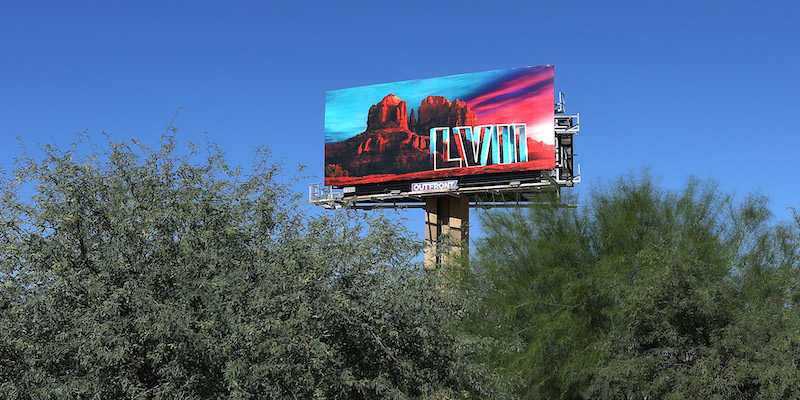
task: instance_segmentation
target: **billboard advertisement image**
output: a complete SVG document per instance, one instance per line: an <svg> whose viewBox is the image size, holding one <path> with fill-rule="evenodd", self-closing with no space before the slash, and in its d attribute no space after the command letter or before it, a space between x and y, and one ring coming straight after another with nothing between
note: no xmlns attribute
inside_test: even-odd
<svg viewBox="0 0 800 400"><path fill-rule="evenodd" d="M325 185L338 187L390 182L444 179L475 175L548 169L555 168L554 135L554 65L545 65L382 84L330 91L326 95L325 124Z"/></svg>

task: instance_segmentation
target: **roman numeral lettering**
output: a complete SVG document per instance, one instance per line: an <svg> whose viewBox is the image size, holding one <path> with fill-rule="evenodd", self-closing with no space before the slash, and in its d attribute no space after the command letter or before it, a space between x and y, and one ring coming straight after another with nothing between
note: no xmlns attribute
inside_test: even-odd
<svg viewBox="0 0 800 400"><path fill-rule="evenodd" d="M500 124L496 125L481 125L473 127L466 126L453 128L439 127L430 129L430 146L434 170L441 170L468 167L474 167L501 164L505 164L528 161L526 124Z"/></svg>

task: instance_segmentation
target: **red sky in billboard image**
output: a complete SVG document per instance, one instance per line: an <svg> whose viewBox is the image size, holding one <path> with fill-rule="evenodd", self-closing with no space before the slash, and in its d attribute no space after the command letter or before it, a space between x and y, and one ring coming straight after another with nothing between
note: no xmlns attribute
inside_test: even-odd
<svg viewBox="0 0 800 400"><path fill-rule="evenodd" d="M553 65L546 65L375 85L327 92L325 119L325 185L340 186L395 181L434 179L491 173L554 168L553 105ZM452 129L456 127L470 127L470 129Z"/></svg>

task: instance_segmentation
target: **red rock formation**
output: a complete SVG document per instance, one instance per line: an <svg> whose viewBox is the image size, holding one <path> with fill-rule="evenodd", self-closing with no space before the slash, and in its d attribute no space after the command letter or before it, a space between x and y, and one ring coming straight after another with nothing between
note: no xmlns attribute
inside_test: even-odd
<svg viewBox="0 0 800 400"><path fill-rule="evenodd" d="M456 99L452 104L450 111L451 121L450 119L451 126L474 126L478 124L477 116L472 111L466 103L460 100Z"/></svg>
<svg viewBox="0 0 800 400"><path fill-rule="evenodd" d="M413 108L410 115L406 113L406 102L390 93L378 103L370 107L367 122L367 129L360 134L338 143L325 145L326 164L331 165L330 173L339 176L356 177L385 174L403 174L431 170L429 131L431 127L478 126L477 117L465 102L456 99L452 102L441 96L427 96L417 110L416 117ZM468 140L466 145L471 146Z"/></svg>
<svg viewBox="0 0 800 400"><path fill-rule="evenodd" d="M371 107L367 119L367 130L356 136L341 142L325 145L326 163L330 165L336 165L339 169L332 167L330 171L346 176L365 176L369 175L405 173L430 169L429 150L429 138L425 135L419 135L409 130L408 120L417 121L406 114L406 102L391 93Z"/></svg>
<svg viewBox="0 0 800 400"><path fill-rule="evenodd" d="M367 131L345 141L326 145L325 150L326 163L337 165L350 176L364 176L378 174L393 174L420 171L430 169L429 150L429 138L409 131L384 129L376 131Z"/></svg>
<svg viewBox="0 0 800 400"><path fill-rule="evenodd" d="M554 145L535 140L529 137L527 140L528 152L529 161L540 160L554 160L555 156L555 149Z"/></svg>
<svg viewBox="0 0 800 400"><path fill-rule="evenodd" d="M429 96L423 99L418 109L418 126L423 125L428 125L433 121L448 120L449 110L452 104L449 100L442 96Z"/></svg>
<svg viewBox="0 0 800 400"><path fill-rule="evenodd" d="M367 122L367 131L372 131L382 129L390 129L394 128L408 130L407 109L406 102L402 100L393 94L389 94L378 103L370 107Z"/></svg>
<svg viewBox="0 0 800 400"><path fill-rule="evenodd" d="M415 132L421 135L429 135L430 128L439 127L473 126L478 124L478 118L465 102L457 99L452 103L443 96L427 96L422 102L418 110L419 116L417 120Z"/></svg>

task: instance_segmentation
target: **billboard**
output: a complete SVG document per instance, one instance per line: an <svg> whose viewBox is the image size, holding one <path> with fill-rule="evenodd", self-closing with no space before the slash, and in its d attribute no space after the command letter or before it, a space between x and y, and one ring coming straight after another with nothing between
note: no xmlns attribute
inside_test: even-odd
<svg viewBox="0 0 800 400"><path fill-rule="evenodd" d="M441 180L476 175L551 169L555 167L554 136L554 65L544 65L398 82L329 91L326 95L325 122L325 185L337 187L407 181Z"/></svg>

